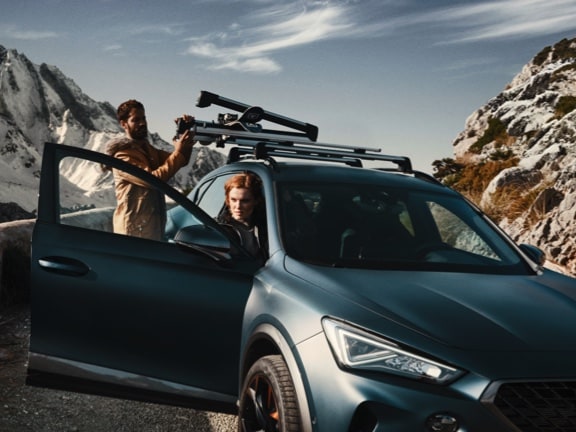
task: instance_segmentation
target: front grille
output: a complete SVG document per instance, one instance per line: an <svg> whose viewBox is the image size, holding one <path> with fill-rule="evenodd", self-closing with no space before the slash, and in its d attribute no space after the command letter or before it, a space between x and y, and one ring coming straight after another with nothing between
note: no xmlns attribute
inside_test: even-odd
<svg viewBox="0 0 576 432"><path fill-rule="evenodd" d="M522 432L576 432L576 382L552 382L545 382L504 383L499 388L493 402L496 408L512 423Z"/></svg>

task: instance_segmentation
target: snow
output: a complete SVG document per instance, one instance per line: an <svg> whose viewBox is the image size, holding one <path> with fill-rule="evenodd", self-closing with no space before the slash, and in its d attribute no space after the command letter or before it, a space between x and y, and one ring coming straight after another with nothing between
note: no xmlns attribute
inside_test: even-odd
<svg viewBox="0 0 576 432"><path fill-rule="evenodd" d="M83 93L81 89L55 66L34 65L23 55L14 50L7 50L0 45L0 106L3 110L0 116L0 159L0 180L2 184L0 191L0 202L15 202L30 213L36 210L43 144L47 141L86 148L104 153L106 141L124 132L117 122L114 109L110 104L95 101ZM111 174L104 172L98 167L72 161L64 160L60 168L65 178L62 194L67 197L65 205L82 207L93 204L97 205L112 193L112 182L103 181ZM223 163L224 157L218 151L195 148L190 164L176 175L172 183L181 190L189 190L201 176ZM156 134L151 134L150 138L154 146L166 149L173 148Z"/></svg>

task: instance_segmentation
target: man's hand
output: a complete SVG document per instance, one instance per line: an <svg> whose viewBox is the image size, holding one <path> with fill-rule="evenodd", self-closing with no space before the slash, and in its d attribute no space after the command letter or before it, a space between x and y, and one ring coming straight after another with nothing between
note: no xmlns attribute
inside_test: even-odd
<svg viewBox="0 0 576 432"><path fill-rule="evenodd" d="M183 116L179 117L174 120L177 126L177 128L176 137L184 133L185 130L190 129L195 126L195 120L193 116L188 115L184 114Z"/></svg>
<svg viewBox="0 0 576 432"><path fill-rule="evenodd" d="M188 129L185 132L178 136L174 139L173 143L175 150L183 154L188 158L190 157L192 149L194 142L194 134L192 130ZM192 122L194 119L194 117L188 115L184 115L180 118L186 122ZM175 122L178 122L178 119L175 119Z"/></svg>

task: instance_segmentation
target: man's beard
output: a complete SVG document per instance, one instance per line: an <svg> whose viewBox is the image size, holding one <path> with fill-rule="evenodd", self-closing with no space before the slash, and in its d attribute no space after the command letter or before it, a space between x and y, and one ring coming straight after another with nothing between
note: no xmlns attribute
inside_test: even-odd
<svg viewBox="0 0 576 432"><path fill-rule="evenodd" d="M146 139L148 135L147 127L140 127L142 128L134 129L131 134L132 138L137 139Z"/></svg>

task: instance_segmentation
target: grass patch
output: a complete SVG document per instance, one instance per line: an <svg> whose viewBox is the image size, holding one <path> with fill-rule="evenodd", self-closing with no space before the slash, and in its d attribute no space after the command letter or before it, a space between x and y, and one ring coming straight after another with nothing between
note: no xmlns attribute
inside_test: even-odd
<svg viewBox="0 0 576 432"><path fill-rule="evenodd" d="M563 96L559 98L558 102L555 107L555 118L561 118L576 109L576 96Z"/></svg>
<svg viewBox="0 0 576 432"><path fill-rule="evenodd" d="M497 118L491 117L488 122L488 127L482 136L474 143L470 146L469 150L473 153L480 154L485 146L495 141L497 146L506 144L509 140L509 136L506 130L506 126Z"/></svg>
<svg viewBox="0 0 576 432"><path fill-rule="evenodd" d="M516 157L504 160L491 160L478 164L474 164L466 165L459 174L458 180L451 185L456 190L466 196L472 201L479 204L481 198L488 185L499 173L505 169L517 166L519 159Z"/></svg>

